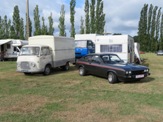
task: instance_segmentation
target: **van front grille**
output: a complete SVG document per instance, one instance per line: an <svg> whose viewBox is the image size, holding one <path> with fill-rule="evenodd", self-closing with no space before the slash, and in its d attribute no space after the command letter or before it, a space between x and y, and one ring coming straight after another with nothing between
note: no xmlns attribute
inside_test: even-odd
<svg viewBox="0 0 163 122"><path fill-rule="evenodd" d="M21 69L26 69L26 70L30 69L30 65L29 62L21 62Z"/></svg>

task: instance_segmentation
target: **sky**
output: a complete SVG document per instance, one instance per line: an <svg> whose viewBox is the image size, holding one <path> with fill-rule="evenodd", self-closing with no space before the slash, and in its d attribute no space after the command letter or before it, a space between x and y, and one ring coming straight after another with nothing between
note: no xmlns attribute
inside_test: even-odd
<svg viewBox="0 0 163 122"><path fill-rule="evenodd" d="M152 4L154 6L163 7L163 0L103 0L104 4L104 13L106 14L105 18L106 22L105 27L105 32L108 33L118 33L127 34L133 36L137 35L138 29L138 24L139 22L141 9L143 8L144 4L148 4L148 5ZM34 17L33 16L33 12L37 4L39 7L40 21L43 16L45 19L47 25L48 23L48 16L52 13L53 18L54 22L54 29L55 27L54 35L58 35L59 33L58 27L59 23L59 19L60 15L61 5L65 6L65 18L66 32L68 37L70 34L70 9L69 11L70 5L70 0L29 0L29 12L31 20L33 21ZM4 17L6 14L8 18L12 19L12 17L13 11L15 6L18 5L20 13L20 17L24 18L25 20L26 10L26 0L1 0L0 7L0 17ZM80 21L81 17L85 17L84 9L85 1L86 0L76 0L76 5L75 12L76 10L75 17L75 29L76 33L80 33L80 27L81 23Z"/></svg>

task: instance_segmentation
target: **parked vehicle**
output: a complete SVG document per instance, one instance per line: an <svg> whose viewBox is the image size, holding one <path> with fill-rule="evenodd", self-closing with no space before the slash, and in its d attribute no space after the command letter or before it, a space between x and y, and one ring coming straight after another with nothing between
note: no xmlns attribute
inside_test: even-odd
<svg viewBox="0 0 163 122"><path fill-rule="evenodd" d="M102 53L98 54L90 54L81 58L77 60L76 65L79 70L79 74L82 76L86 75L87 74L91 74L99 76L108 78L109 83L115 83L119 81L125 81L140 80L150 75L149 70L149 68L145 66L128 63L124 63L124 61L123 60L119 58L119 56L115 54L105 53Z"/></svg>
<svg viewBox="0 0 163 122"><path fill-rule="evenodd" d="M163 50L158 50L157 53L157 55L163 55Z"/></svg>
<svg viewBox="0 0 163 122"><path fill-rule="evenodd" d="M65 70L68 70L69 68L69 63L74 63L75 61L74 43L74 39L72 38L62 37L58 37L43 35L39 36L34 36L29 38L29 45L23 46L17 60L17 70L18 72L22 72L25 74L42 72L45 75L49 75L51 71L51 68L54 68L59 67Z"/></svg>
<svg viewBox="0 0 163 122"><path fill-rule="evenodd" d="M21 47L28 44L28 41L26 40L10 39L2 39L4 40L0 40L0 60L16 60L18 55L20 52Z"/></svg>
<svg viewBox="0 0 163 122"><path fill-rule="evenodd" d="M92 40L90 41L94 42L95 46L95 53L112 53L117 54L120 58L126 62L133 63L134 63L135 59L134 61L135 54L139 59L140 61L140 57L138 51L134 52L139 48L134 48L134 40L131 36L127 35L105 35L89 34L78 34L76 35L75 36L75 40Z"/></svg>
<svg viewBox="0 0 163 122"><path fill-rule="evenodd" d="M90 53L95 53L95 47L94 43L90 40L75 40L75 56L77 59L82 57L83 56L84 56Z"/></svg>

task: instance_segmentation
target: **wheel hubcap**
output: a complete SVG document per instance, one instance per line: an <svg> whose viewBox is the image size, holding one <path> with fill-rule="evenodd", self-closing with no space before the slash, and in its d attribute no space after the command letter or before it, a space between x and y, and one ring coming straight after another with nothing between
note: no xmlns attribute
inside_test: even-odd
<svg viewBox="0 0 163 122"><path fill-rule="evenodd" d="M108 79L110 81L112 81L113 77L112 79L112 75L109 74Z"/></svg>

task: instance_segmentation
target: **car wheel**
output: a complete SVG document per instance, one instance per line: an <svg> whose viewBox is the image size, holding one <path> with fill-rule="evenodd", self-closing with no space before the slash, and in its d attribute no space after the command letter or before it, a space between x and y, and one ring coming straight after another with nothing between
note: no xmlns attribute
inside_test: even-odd
<svg viewBox="0 0 163 122"><path fill-rule="evenodd" d="M117 76L114 74L116 73L110 72L108 74L108 82L112 84L116 82L117 82Z"/></svg>
<svg viewBox="0 0 163 122"><path fill-rule="evenodd" d="M44 70L43 74L45 75L49 75L51 72L51 66L49 65L47 65Z"/></svg>
<svg viewBox="0 0 163 122"><path fill-rule="evenodd" d="M86 71L85 71L84 67L80 67L79 70L80 77L81 76L85 76L86 75Z"/></svg>

